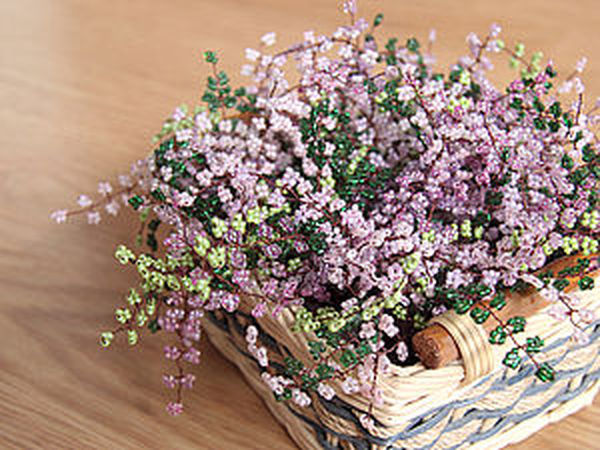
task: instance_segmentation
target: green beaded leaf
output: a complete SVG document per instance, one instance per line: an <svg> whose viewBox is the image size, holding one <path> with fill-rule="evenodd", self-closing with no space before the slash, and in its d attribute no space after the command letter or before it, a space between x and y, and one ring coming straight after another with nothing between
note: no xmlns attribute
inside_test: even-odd
<svg viewBox="0 0 600 450"><path fill-rule="evenodd" d="M574 162L572 158L566 154L562 157L561 163L562 167L568 170L572 169L574 166Z"/></svg>
<svg viewBox="0 0 600 450"><path fill-rule="evenodd" d="M325 347L323 343L316 341L309 341L308 343L311 355L316 360L320 359L320 354L325 351Z"/></svg>
<svg viewBox="0 0 600 450"><path fill-rule="evenodd" d="M544 341L538 336L536 336L532 338L527 338L526 343L526 352L529 353L538 353L544 345Z"/></svg>
<svg viewBox="0 0 600 450"><path fill-rule="evenodd" d="M158 323L158 319L153 319L155 320L150 321L148 325L148 329L152 332L150 333L155 333L160 330L160 326Z"/></svg>
<svg viewBox="0 0 600 450"><path fill-rule="evenodd" d="M280 395L273 392L274 397L277 402L284 402L291 399L292 397L292 391L289 387L285 387Z"/></svg>
<svg viewBox="0 0 600 450"><path fill-rule="evenodd" d="M370 345L366 342L364 342L360 344L356 350L356 354L357 353L359 357L363 358L372 352Z"/></svg>
<svg viewBox="0 0 600 450"><path fill-rule="evenodd" d="M320 380L316 377L311 377L311 376L307 374L303 374L301 378L302 380L302 389L305 390L316 390L318 386Z"/></svg>
<svg viewBox="0 0 600 450"><path fill-rule="evenodd" d="M517 316L510 318L507 322L508 325L512 327L512 332L515 333L523 332L525 328L526 323L526 319L524 317L520 316Z"/></svg>
<svg viewBox="0 0 600 450"><path fill-rule="evenodd" d="M156 200L161 201L165 201L166 199L166 197L162 191L158 189L156 189L152 191L151 194Z"/></svg>
<svg viewBox="0 0 600 450"><path fill-rule="evenodd" d="M505 357L502 362L506 366L512 369L514 369L518 368L522 361L522 359L519 355L519 350L518 348L514 348L507 352L505 356Z"/></svg>
<svg viewBox="0 0 600 450"><path fill-rule="evenodd" d="M132 196L128 201L128 203L135 209L133 210L138 210L140 206L144 203L143 198L138 195L134 195L136 196Z"/></svg>
<svg viewBox="0 0 600 450"><path fill-rule="evenodd" d="M485 198L485 203L491 206L497 206L501 205L504 196L503 192L499 191L488 190L486 193Z"/></svg>
<svg viewBox="0 0 600 450"><path fill-rule="evenodd" d="M565 279L558 279L554 281L553 286L555 288L560 291L562 291L570 284L569 280Z"/></svg>
<svg viewBox="0 0 600 450"><path fill-rule="evenodd" d="M460 297L455 300L454 305L453 307L456 312L457 313L462 315L463 314L467 313L472 306L473 302L470 298Z"/></svg>
<svg viewBox="0 0 600 450"><path fill-rule="evenodd" d="M582 149L582 158L584 162L589 162L593 161L596 157L596 155L594 151L590 145L586 144Z"/></svg>
<svg viewBox="0 0 600 450"><path fill-rule="evenodd" d="M284 358L285 370L286 375L291 376L295 376L299 374L300 372L304 367L303 363L300 361L292 357L289 357L289 356Z"/></svg>
<svg viewBox="0 0 600 450"><path fill-rule="evenodd" d="M414 53L418 52L419 48L420 48L420 44L417 39L413 38L409 38L407 41L406 46L406 48L410 51Z"/></svg>
<svg viewBox="0 0 600 450"><path fill-rule="evenodd" d="M392 312L394 316L403 321L407 319L408 313L407 308L400 304L394 308Z"/></svg>
<svg viewBox="0 0 600 450"><path fill-rule="evenodd" d="M476 307L471 310L470 315L476 323L481 325L482 324L489 318L490 314L490 312L481 308L477 307Z"/></svg>
<svg viewBox="0 0 600 450"><path fill-rule="evenodd" d="M579 280L578 285L581 290L590 290L594 289L594 280L593 278L589 276L585 276Z"/></svg>
<svg viewBox="0 0 600 450"><path fill-rule="evenodd" d="M346 349L342 355L340 359L341 364L346 368L348 368L354 365L358 362L358 359L355 353L349 349Z"/></svg>
<svg viewBox="0 0 600 450"><path fill-rule="evenodd" d="M498 292L493 298L490 302L490 307L500 310L504 308L506 305L506 298L504 293L502 292Z"/></svg>
<svg viewBox="0 0 600 450"><path fill-rule="evenodd" d="M149 222L148 227L149 230L153 232L155 232L158 228L160 224L161 223L159 219L153 219L153 220Z"/></svg>
<svg viewBox="0 0 600 450"><path fill-rule="evenodd" d="M505 343L507 337L507 333L505 329L501 326L500 325L490 332L490 336L489 341L492 344L501 345Z"/></svg>
<svg viewBox="0 0 600 450"><path fill-rule="evenodd" d="M149 233L147 236L146 243L150 249L154 252L156 252L158 248L158 242L156 238L154 233Z"/></svg>
<svg viewBox="0 0 600 450"><path fill-rule="evenodd" d="M425 318L422 314L418 313L416 313L413 317L413 325L417 330L421 330L427 327L427 322Z"/></svg>
<svg viewBox="0 0 600 450"><path fill-rule="evenodd" d="M486 297L491 294L492 290L491 288L483 284L480 284L476 286L476 294L481 298L482 298Z"/></svg>
<svg viewBox="0 0 600 450"><path fill-rule="evenodd" d="M544 363L540 365L535 373L536 377L543 382L553 382L555 379L555 372L553 368L549 365L546 363Z"/></svg>
<svg viewBox="0 0 600 450"><path fill-rule="evenodd" d="M211 51L205 51L204 53L204 57L206 62L212 64L216 64L218 61L218 59L215 52Z"/></svg>
<svg viewBox="0 0 600 450"><path fill-rule="evenodd" d="M377 27L378 26L382 23L384 16L382 13L380 13L376 15L373 23L373 27Z"/></svg>
<svg viewBox="0 0 600 450"><path fill-rule="evenodd" d="M332 377L333 377L334 371L333 367L329 366L326 364L319 364L315 372L318 376L320 380L328 379Z"/></svg>

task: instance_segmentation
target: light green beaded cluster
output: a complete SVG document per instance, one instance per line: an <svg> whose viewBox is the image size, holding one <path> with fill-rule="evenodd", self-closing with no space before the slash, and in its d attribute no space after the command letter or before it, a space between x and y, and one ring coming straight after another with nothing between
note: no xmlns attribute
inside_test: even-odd
<svg viewBox="0 0 600 450"><path fill-rule="evenodd" d="M599 245L598 240L590 238L591 237L585 236L581 244L582 254L585 256L590 256L590 255L598 253L599 247Z"/></svg>
<svg viewBox="0 0 600 450"><path fill-rule="evenodd" d="M122 331L126 332L128 345L136 345L139 340L139 334L135 327L141 328L148 327L152 332L157 330L156 316L158 307L157 299L158 295L168 291L179 291L183 289L189 292L198 293L206 300L210 293L209 280L200 280L193 284L189 277L181 277L173 272L182 267L193 267L193 257L189 254L184 254L179 259L168 255L163 259L144 254L136 256L134 252L125 246L120 244L115 252L115 258L123 265L131 264L135 266L141 279L140 286L141 294L132 287L126 297L127 305L116 309L115 314L116 321L121 325L116 330L103 332L100 336L100 344L104 347L110 346L117 333Z"/></svg>
<svg viewBox="0 0 600 450"><path fill-rule="evenodd" d="M395 293L389 297L381 299L370 304L354 305L342 311L339 311L331 307L320 307L313 313L304 307L300 307L296 310L295 321L292 331L315 332L319 330L326 330L331 333L338 333L345 327L350 324L358 325L362 322L368 322L379 316L383 310L387 310L392 314L401 320L406 320L407 316L407 308L401 303L403 299L402 290L406 286L406 281L397 283ZM415 316L414 321L424 326L423 320Z"/></svg>
<svg viewBox="0 0 600 450"><path fill-rule="evenodd" d="M585 211L582 216L581 223L584 227L594 230L600 225L600 211L596 210L590 211Z"/></svg>

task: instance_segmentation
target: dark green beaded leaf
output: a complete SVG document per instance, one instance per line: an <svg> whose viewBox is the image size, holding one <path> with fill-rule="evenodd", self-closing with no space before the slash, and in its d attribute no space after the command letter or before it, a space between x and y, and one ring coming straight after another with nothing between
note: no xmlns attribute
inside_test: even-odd
<svg viewBox="0 0 600 450"><path fill-rule="evenodd" d="M490 307L500 310L504 308L506 305L506 297L504 293L502 292L498 292L493 298L490 302Z"/></svg>
<svg viewBox="0 0 600 450"><path fill-rule="evenodd" d="M307 374L303 374L301 378L302 380L302 389L305 390L316 390L317 387L319 382L319 379L315 377L311 377L311 376Z"/></svg>
<svg viewBox="0 0 600 450"><path fill-rule="evenodd" d="M569 280L565 279L559 279L554 281L553 285L557 290L562 291L570 284Z"/></svg>
<svg viewBox="0 0 600 450"><path fill-rule="evenodd" d="M325 351L325 347L322 342L314 341L309 341L308 343L311 355L312 355L315 360L317 360L320 358L320 354Z"/></svg>
<svg viewBox="0 0 600 450"><path fill-rule="evenodd" d="M334 369L326 364L319 364L315 372L318 376L320 380L328 379L332 377L334 373Z"/></svg>
<svg viewBox="0 0 600 450"><path fill-rule="evenodd" d="M533 120L534 126L536 129L541 130L545 130L546 128L546 122L541 118L538 117Z"/></svg>
<svg viewBox="0 0 600 450"><path fill-rule="evenodd" d="M554 102L549 108L550 113L554 116L555 119L561 118L560 117L562 113L562 109L561 106L559 102Z"/></svg>
<svg viewBox="0 0 600 450"><path fill-rule="evenodd" d="M162 191L158 189L156 189L152 191L151 194L156 200L163 202L167 199L166 198Z"/></svg>
<svg viewBox="0 0 600 450"><path fill-rule="evenodd" d="M354 365L358 362L358 359L355 353L349 349L346 349L342 355L340 359L341 364L346 368L348 368Z"/></svg>
<svg viewBox="0 0 600 450"><path fill-rule="evenodd" d="M485 203L492 206L499 206L502 202L504 194L500 191L495 191L489 190L486 192L485 199Z"/></svg>
<svg viewBox="0 0 600 450"><path fill-rule="evenodd" d="M153 319L155 320L150 321L148 325L148 329L152 332L150 333L155 333L161 329L159 324L158 323L158 319Z"/></svg>
<svg viewBox="0 0 600 450"><path fill-rule="evenodd" d="M285 369L285 373L289 376L293 376L298 375L301 370L302 370L304 366L302 362L294 358L288 356L284 358Z"/></svg>
<svg viewBox="0 0 600 450"><path fill-rule="evenodd" d="M561 162L562 167L568 170L572 169L574 165L574 163L573 159L569 156L565 154L566 155L563 155Z"/></svg>
<svg viewBox="0 0 600 450"><path fill-rule="evenodd" d="M151 233L147 235L146 243L150 249L154 252L156 252L158 247L158 242L154 234L152 233Z"/></svg>
<svg viewBox="0 0 600 450"><path fill-rule="evenodd" d="M548 76L552 78L556 77L557 73L551 66L547 66L545 71Z"/></svg>
<svg viewBox="0 0 600 450"><path fill-rule="evenodd" d="M593 161L596 156L590 144L586 144L582 149L582 160L585 162L589 162Z"/></svg>
<svg viewBox="0 0 600 450"><path fill-rule="evenodd" d="M527 353L539 353L541 349L544 345L544 341L538 336L533 337L527 338L526 343L526 349Z"/></svg>
<svg viewBox="0 0 600 450"><path fill-rule="evenodd" d="M218 62L218 59L215 52L211 51L205 51L204 54L205 61L208 63L215 64Z"/></svg>
<svg viewBox="0 0 600 450"><path fill-rule="evenodd" d="M490 332L489 342L492 344L501 345L505 343L507 337L507 333L505 329L501 326L500 325Z"/></svg>
<svg viewBox="0 0 600 450"><path fill-rule="evenodd" d="M413 38L410 38L407 40L406 47L409 51L416 53L419 50L420 46L420 44L417 39Z"/></svg>
<svg viewBox="0 0 600 450"><path fill-rule="evenodd" d="M360 346L356 349L356 353L357 353L359 357L363 358L369 354L370 352L371 354L371 347L366 343L364 342L359 345Z"/></svg>
<svg viewBox="0 0 600 450"><path fill-rule="evenodd" d="M373 27L377 27L378 26L382 23L384 16L382 13L380 13L376 15L373 23Z"/></svg>
<svg viewBox="0 0 600 450"><path fill-rule="evenodd" d="M522 361L522 359L519 355L519 349L517 348L513 348L513 349L506 353L506 354L502 362L506 366L512 369L514 369L518 368Z"/></svg>
<svg viewBox="0 0 600 450"><path fill-rule="evenodd" d="M510 318L507 322L508 325L512 327L512 332L515 333L523 332L525 328L526 323L526 319L524 317L520 316L517 316Z"/></svg>
<svg viewBox="0 0 600 450"><path fill-rule="evenodd" d="M387 52L394 52L396 48L396 43L397 45L398 39L396 38L390 38L387 42L385 46L385 49L389 51Z"/></svg>
<svg viewBox="0 0 600 450"><path fill-rule="evenodd" d="M207 88L211 91L215 91L217 88L217 83L216 79L212 77L208 77L207 80Z"/></svg>
<svg viewBox="0 0 600 450"><path fill-rule="evenodd" d="M457 314L463 314L467 313L472 306L474 302L470 299L465 297L461 297L457 299L456 300L453 307Z"/></svg>
<svg viewBox="0 0 600 450"><path fill-rule="evenodd" d="M148 229L154 232L157 230L160 224L161 223L159 219L154 219L150 221L148 225Z"/></svg>
<svg viewBox="0 0 600 450"><path fill-rule="evenodd" d="M539 367L535 373L536 377L543 382L553 382L555 379L555 372L553 368L549 365L546 363L542 363Z"/></svg>
<svg viewBox="0 0 600 450"><path fill-rule="evenodd" d="M489 318L490 314L490 312L481 308L477 307L476 307L471 310L470 315L476 323L481 325L482 324Z"/></svg>
<svg viewBox="0 0 600 450"><path fill-rule="evenodd" d="M128 200L128 203L136 210L138 210L140 206L144 203L143 199L139 195L135 195Z"/></svg>
<svg viewBox="0 0 600 450"><path fill-rule="evenodd" d="M589 276L585 276L579 280L578 285L581 290L590 290L594 289L594 283L595 283L593 278Z"/></svg>
<svg viewBox="0 0 600 450"><path fill-rule="evenodd" d="M509 105L510 107L514 109L521 110L523 107L523 102L521 98L516 97L513 100Z"/></svg>

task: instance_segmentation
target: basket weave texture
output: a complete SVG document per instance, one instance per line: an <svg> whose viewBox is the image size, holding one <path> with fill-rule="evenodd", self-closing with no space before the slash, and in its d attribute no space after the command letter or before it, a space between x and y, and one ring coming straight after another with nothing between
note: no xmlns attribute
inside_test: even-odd
<svg viewBox="0 0 600 450"><path fill-rule="evenodd" d="M378 386L383 392L384 403L372 411L376 420L375 429L368 431L360 424L359 417L368 410L368 401L362 397L345 395L339 385L332 383L337 395L330 401L312 393L312 405L303 409L290 402L278 403L260 376L260 367L246 349L245 332L248 325L257 326L263 344L269 349L270 365L281 364L285 356L291 355L309 365L312 359L307 349L307 335L290 332L294 312L284 311L277 319L270 316L254 319L249 313L253 306L251 299L247 299L239 310L232 314L219 312L210 313L205 320L205 329L212 343L241 370L246 379L299 446L306 449L492 449L520 441L543 427L564 417L591 403L600 386L600 320L590 325L586 331L590 337L589 345L578 346L568 340L572 330L570 323L554 321L543 311L528 319L527 334L541 336L547 344L538 359L552 364L556 370L556 380L552 383L541 383L533 374L534 368L531 363L523 364L519 370L510 370L499 364L507 348L494 346L494 369L489 375L467 382L463 360L437 370L426 370L420 363L409 367L393 366L391 372L378 380ZM581 300L581 306L594 310L600 317L600 289L598 281L594 290L577 293Z"/></svg>

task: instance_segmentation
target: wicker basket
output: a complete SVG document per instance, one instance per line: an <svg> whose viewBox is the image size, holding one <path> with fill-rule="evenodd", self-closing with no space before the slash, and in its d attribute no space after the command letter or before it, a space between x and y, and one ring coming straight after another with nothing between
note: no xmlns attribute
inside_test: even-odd
<svg viewBox="0 0 600 450"><path fill-rule="evenodd" d="M250 384L262 398L276 418L286 427L290 435L302 449L378 449L401 448L414 449L497 448L522 440L546 425L562 418L591 403L600 386L600 321L589 326L590 343L580 347L568 341L572 325L551 320L543 311L528 319L527 333L537 334L546 341L545 351L538 359L552 363L556 370L556 382L542 383L532 376L533 366L529 363L515 371L498 364L507 348L497 347L493 349L493 370L489 374L470 381L463 360L437 370L427 370L420 363L410 367L393 367L392 372L379 380L378 385L383 391L384 404L372 410L377 426L369 432L360 425L359 417L369 408L364 397L344 395L339 385L335 386L337 395L330 402L314 393L311 406L302 409L289 402L279 403L261 379L259 367L246 348L245 329L250 323L258 327L263 344L268 348L272 365L290 354L304 362L311 361L304 334L290 332L294 313L286 311L276 319L269 316L256 320L248 314L253 305L249 299L236 313L230 314L220 312L210 313L205 322L205 329L211 341L224 355L238 366ZM577 293L585 306L600 313L600 289L597 285L594 290Z"/></svg>

